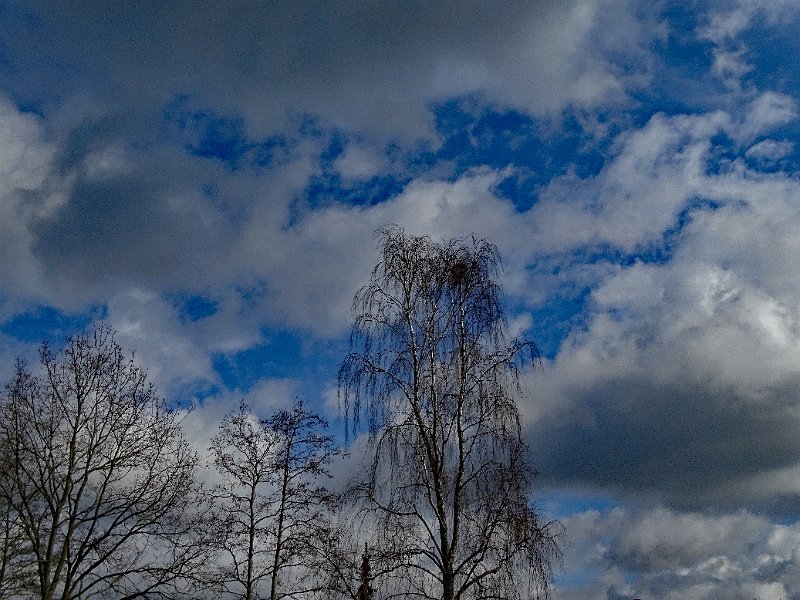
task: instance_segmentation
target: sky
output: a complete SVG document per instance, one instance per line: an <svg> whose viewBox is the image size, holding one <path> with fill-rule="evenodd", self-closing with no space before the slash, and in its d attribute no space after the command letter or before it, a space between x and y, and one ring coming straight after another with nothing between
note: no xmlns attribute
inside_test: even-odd
<svg viewBox="0 0 800 600"><path fill-rule="evenodd" d="M793 0L702 1L550 0L520 2L320 1L150 2L0 0L0 378L10 378L16 356L34 360L41 340L57 342L100 321L108 322L173 406L195 405L188 430L199 445L241 398L264 414L300 396L339 427L335 375L347 351L352 299L378 259L375 229L391 224L439 239L476 235L498 245L511 330L539 343L543 367L525 374L524 430L539 476L534 492L541 510L564 524L564 561L556 571L556 600L799 600L800 594L800 158L800 4Z"/></svg>

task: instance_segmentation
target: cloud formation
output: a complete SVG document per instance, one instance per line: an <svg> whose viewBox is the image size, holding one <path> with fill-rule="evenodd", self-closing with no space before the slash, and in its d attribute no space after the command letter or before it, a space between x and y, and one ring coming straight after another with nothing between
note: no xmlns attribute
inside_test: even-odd
<svg viewBox="0 0 800 600"><path fill-rule="evenodd" d="M238 109L256 130L273 129L291 112L311 112L346 128L392 135L425 135L431 132L426 104L441 98L481 92L500 102L535 111L560 109L567 102L591 105L624 96L628 87L646 75L647 46L658 19L640 19L630 3L595 0L572 0L568 2L509 2L500 10L478 2L394 3L244 2L223 5L207 1L180 8L149 1L125 8L112 3L51 3L17 4L15 25L26 27L20 36L6 30L3 38L14 60L11 72L20 97L29 102L45 102L49 77L55 77L63 93L95 96L100 103L132 111L136 103L164 102L177 92L194 94L227 110ZM630 72L608 64L605 53L617 55ZM37 78L23 80L22 73L36 72Z"/></svg>
<svg viewBox="0 0 800 600"><path fill-rule="evenodd" d="M603 264L589 299L590 310L585 328L569 334L544 374L532 379L533 396L545 401L533 410L532 441L545 473L565 481L582 480L600 488L609 487L627 496L653 492L665 501L696 508L715 504L729 507L750 502L792 513L799 488L783 474L800 461L796 388L800 375L800 345L795 264L796 183L781 175L752 171L738 158L718 172L708 172L714 158L713 137L725 130L733 138L757 121L738 124L720 113L697 117L655 118L625 146L614 162L598 178L603 192L611 181L621 181L631 192L617 186L604 207L602 191L593 207L596 218L579 221L577 243L608 244L635 255L630 261L611 268ZM648 255L648 246L663 245L661 255ZM774 120L766 117L759 126L760 133ZM644 149L627 154L641 142Z"/></svg>
<svg viewBox="0 0 800 600"><path fill-rule="evenodd" d="M326 410L346 339L352 297L377 260L374 231L392 223L434 237L485 236L501 248L512 328L541 342L546 367L526 377L525 426L545 495L558 492L581 495L588 504L617 503L607 510L562 509L572 547L558 598L792 598L799 593L797 512L800 508L800 405L795 392L800 381L799 144L795 2L738 1L648 5L622 0L507 2L502 8L484 3L201 2L181 7L162 3L10 2L3 10L0 39L0 373L9 373L15 354L35 359L36 336L62 335L102 316L119 330L120 341L134 349L163 394L180 403L203 399L192 426L198 440L241 396L264 405L302 393Z"/></svg>
<svg viewBox="0 0 800 600"><path fill-rule="evenodd" d="M575 571L588 567L594 571L592 583L575 585L557 593L557 597L566 600L582 598L589 600L648 598L696 600L757 598L775 600L794 598L800 582L800 531L796 525L774 524L749 512L737 512L720 516L677 512L662 508L635 511L619 508L606 513L588 511L576 514L564 522L570 543L566 558ZM631 581L631 574L639 575Z"/></svg>

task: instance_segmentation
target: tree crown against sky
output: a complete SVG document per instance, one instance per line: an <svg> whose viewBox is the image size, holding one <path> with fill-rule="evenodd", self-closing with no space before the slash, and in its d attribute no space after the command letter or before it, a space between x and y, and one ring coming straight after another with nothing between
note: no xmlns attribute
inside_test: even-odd
<svg viewBox="0 0 800 600"><path fill-rule="evenodd" d="M533 342L507 338L500 289L496 281L499 258L495 247L483 240L437 242L426 236L413 236L396 227L381 232L382 261L375 267L369 282L356 295L351 350L339 373L343 408L353 422L364 412L374 439L370 471L357 485L366 511L377 511L382 541L404 556L408 569L394 575L411 588L404 593L424 598L509 598L547 592L552 558L558 556L556 524L546 523L534 508L531 494L534 472L522 438L517 402L520 391L517 376L518 364L537 355Z"/></svg>
<svg viewBox="0 0 800 600"><path fill-rule="evenodd" d="M324 540L330 535L328 523L337 498L324 484L329 477L328 466L340 453L326 432L327 424L320 416L308 410L300 400L290 407L278 410L267 418L260 418L241 402L238 411L226 415L212 440L210 449L216 469L224 480L211 491L215 501L211 523L216 532L216 547L220 551L209 571L210 580L218 590L249 600L257 598L278 599L311 596L326 589L326 579L315 568L326 561L318 555L324 550Z"/></svg>
<svg viewBox="0 0 800 600"><path fill-rule="evenodd" d="M13 524L23 533L16 535L18 573L25 579L22 589L44 600L90 599L144 593L157 597L174 591L172 584L185 577L190 581L204 550L193 534L198 523L192 518L197 457L186 440L177 417L156 394L144 371L118 345L110 328L101 326L89 333L73 336L57 353L44 344L41 348L41 370L32 370L21 361L0 402L0 496Z"/></svg>

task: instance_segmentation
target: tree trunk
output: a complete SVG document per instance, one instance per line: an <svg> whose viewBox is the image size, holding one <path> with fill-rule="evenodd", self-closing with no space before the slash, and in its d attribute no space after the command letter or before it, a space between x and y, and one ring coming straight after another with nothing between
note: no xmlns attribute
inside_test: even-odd
<svg viewBox="0 0 800 600"><path fill-rule="evenodd" d="M291 452L291 440L287 440L287 444L285 457L283 465L283 474L281 496L279 508L279 515L276 536L276 541L271 582L270 600L276 600L277 596L278 573L279 569L280 553L282 548L284 520L286 509L287 495L289 483L289 472Z"/></svg>

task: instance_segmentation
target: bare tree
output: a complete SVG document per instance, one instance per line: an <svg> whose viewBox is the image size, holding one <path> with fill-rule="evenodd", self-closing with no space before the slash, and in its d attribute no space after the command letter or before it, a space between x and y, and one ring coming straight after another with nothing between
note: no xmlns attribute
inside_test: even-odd
<svg viewBox="0 0 800 600"><path fill-rule="evenodd" d="M45 600L120 596L125 598L166 596L188 577L202 548L191 540L191 524L182 510L194 488L195 457L184 437L175 412L170 412L147 380L146 375L114 340L114 331L102 325L89 334L72 337L59 353L43 344L40 354L42 370L36 374L21 362L0 403L0 445L4 458L0 467L0 498L9 507L10 527L21 529L27 561L14 568L34 570L35 596Z"/></svg>
<svg viewBox="0 0 800 600"><path fill-rule="evenodd" d="M332 506L336 499L326 486L319 483L319 478L331 478L326 466L340 453L334 446L333 439L326 433L327 423L318 415L305 409L302 401L297 401L290 410L280 410L267 421L267 425L280 441L281 448L277 458L276 465L280 478L277 517L274 530L275 543L270 591L270 600L296 596L304 592L321 590L319 582L315 580L316 573L303 572L305 558L315 553L318 546L316 542L326 532L325 508ZM284 571L292 571L296 577L293 587L283 584L279 578Z"/></svg>
<svg viewBox="0 0 800 600"><path fill-rule="evenodd" d="M351 352L339 372L340 392L346 417L355 426L365 415L375 444L370 473L358 486L367 509L375 511L382 521L383 543L396 548L404 558L404 578L395 588L398 595L448 600L520 597L520 593L547 595L552 560L558 556L557 525L542 522L531 501L530 488L534 475L523 440L515 395L519 393L518 371L523 361L537 359L536 347L529 341L508 338L497 278L499 259L496 247L482 240L435 242L428 237L407 236L401 228L382 231L382 260L374 269L369 282L354 298L356 317L351 337Z"/></svg>
<svg viewBox="0 0 800 600"><path fill-rule="evenodd" d="M19 520L12 510L8 502L0 495L0 598L9 598L19 596L33 589L32 584L35 579L35 563L25 543L25 535Z"/></svg>
<svg viewBox="0 0 800 600"><path fill-rule="evenodd" d="M278 451L278 438L263 425L259 418L250 412L245 404L241 402L238 411L225 416L210 447L217 469L224 480L213 492L216 500L215 515L218 545L224 554L213 575L225 591L235 594L238 588L245 600L254 600L261 582L271 577L271 546L268 536L269 527L276 514L271 497L277 480L275 469L275 456Z"/></svg>
<svg viewBox="0 0 800 600"><path fill-rule="evenodd" d="M216 490L219 540L225 556L218 575L227 592L234 593L237 585L247 600L259 597L259 590L268 584L269 598L274 600L319 590L321 586L307 559L318 550L325 525L324 510L335 498L317 479L330 476L326 467L338 453L331 438L323 432L327 426L322 418L308 410L298 400L290 410L280 410L268 419L260 420L242 403L237 412L225 417L211 447L217 469L226 480Z"/></svg>

